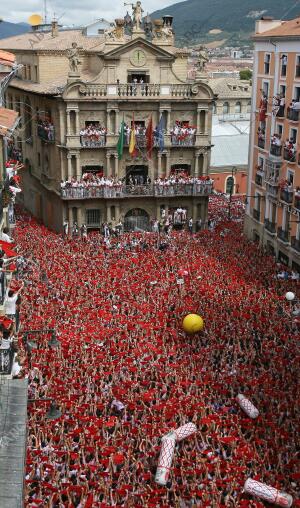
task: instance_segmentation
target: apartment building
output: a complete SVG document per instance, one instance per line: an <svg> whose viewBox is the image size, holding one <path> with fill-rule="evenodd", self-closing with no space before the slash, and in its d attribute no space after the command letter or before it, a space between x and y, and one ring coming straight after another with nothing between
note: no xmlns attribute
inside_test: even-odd
<svg viewBox="0 0 300 508"><path fill-rule="evenodd" d="M253 106L250 140L249 173L247 194L249 195L245 223L245 231L249 238L258 241L282 262L300 271L300 226L299 222L300 212L300 132L299 128L300 112L300 18L284 21L268 18L257 21L254 39L255 43L252 108Z"/></svg>

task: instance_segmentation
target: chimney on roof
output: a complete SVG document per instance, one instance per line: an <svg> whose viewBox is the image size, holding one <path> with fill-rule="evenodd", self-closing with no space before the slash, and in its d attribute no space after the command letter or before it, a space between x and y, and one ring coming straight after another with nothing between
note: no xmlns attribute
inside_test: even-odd
<svg viewBox="0 0 300 508"><path fill-rule="evenodd" d="M279 26L281 26L282 22L281 20L274 20L274 18L270 16L263 16L258 20L256 22L255 29L255 33L257 34L261 34L265 32L278 27Z"/></svg>
<svg viewBox="0 0 300 508"><path fill-rule="evenodd" d="M58 21L54 18L56 17L54 17L51 23L51 31L52 37L57 37L58 35Z"/></svg>

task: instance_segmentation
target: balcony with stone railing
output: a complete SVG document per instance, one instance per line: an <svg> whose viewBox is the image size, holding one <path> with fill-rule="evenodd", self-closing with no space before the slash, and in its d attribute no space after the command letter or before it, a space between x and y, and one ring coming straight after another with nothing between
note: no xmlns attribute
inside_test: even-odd
<svg viewBox="0 0 300 508"><path fill-rule="evenodd" d="M106 98L110 99L113 98L117 99L124 98L136 99L153 98L173 98L175 99L190 98L196 97L198 93L198 86L190 84L145 84L147 83L140 84L138 83L124 84L118 83L120 84L88 84L82 85L79 89L80 94L87 98L102 99Z"/></svg>
<svg viewBox="0 0 300 508"><path fill-rule="evenodd" d="M105 135L85 136L80 136L80 143L82 147L87 148L100 148L106 146L106 133Z"/></svg>
<svg viewBox="0 0 300 508"><path fill-rule="evenodd" d="M269 219L265 219L264 223L265 227L266 230L270 233L275 235L276 231L276 226L275 222L271 222Z"/></svg>
<svg viewBox="0 0 300 508"><path fill-rule="evenodd" d="M299 115L300 111L299 110L291 109L293 108L288 108L287 111L287 117L290 121L297 122L299 121Z"/></svg>
<svg viewBox="0 0 300 508"><path fill-rule="evenodd" d="M300 239L296 237L292 237L291 240L291 245L292 249L293 249L298 253L300 253Z"/></svg>
<svg viewBox="0 0 300 508"><path fill-rule="evenodd" d="M277 235L278 239L285 243L289 243L289 233L288 231L283 229L282 227L278 227L277 231Z"/></svg>
<svg viewBox="0 0 300 508"><path fill-rule="evenodd" d="M281 189L280 194L280 199L286 203L290 204L293 202L293 198L294 194L293 190L283 189Z"/></svg>
<svg viewBox="0 0 300 508"><path fill-rule="evenodd" d="M211 194L213 189L213 183L209 182L208 183L202 182L204 183L164 185L156 184L142 185L128 185L118 184L111 186L87 186L89 187L80 186L66 187L61 189L61 195L62 199L70 200L95 199L121 199L133 197L149 197L200 196L207 196Z"/></svg>

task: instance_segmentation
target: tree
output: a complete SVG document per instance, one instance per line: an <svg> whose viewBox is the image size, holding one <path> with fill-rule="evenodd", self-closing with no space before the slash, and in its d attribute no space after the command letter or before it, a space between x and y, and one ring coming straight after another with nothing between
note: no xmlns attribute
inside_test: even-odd
<svg viewBox="0 0 300 508"><path fill-rule="evenodd" d="M252 71L249 69L244 69L239 72L240 78L240 80L251 80L252 76Z"/></svg>

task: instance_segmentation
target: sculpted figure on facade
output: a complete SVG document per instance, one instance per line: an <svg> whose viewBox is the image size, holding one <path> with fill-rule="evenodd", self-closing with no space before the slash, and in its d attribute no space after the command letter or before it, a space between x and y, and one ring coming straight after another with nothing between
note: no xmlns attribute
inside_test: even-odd
<svg viewBox="0 0 300 508"><path fill-rule="evenodd" d="M124 19L116 19L115 22L115 26L109 28L104 31L105 39L107 40L116 41L120 41L124 39L124 27L125 23Z"/></svg>
<svg viewBox="0 0 300 508"><path fill-rule="evenodd" d="M140 30L141 30L142 26L143 10L141 6L141 1L137 1L136 4L128 3L124 3L125 6L130 5L131 5L133 13L133 29Z"/></svg>
<svg viewBox="0 0 300 508"><path fill-rule="evenodd" d="M197 65L197 71L202 72L204 71L206 64L209 60L207 49L203 46L201 46L199 50Z"/></svg>
<svg viewBox="0 0 300 508"><path fill-rule="evenodd" d="M81 60L79 58L79 50L82 48L79 48L76 42L72 42L72 48L68 49L66 53L69 61L69 68L71 73L78 73L79 71L79 65L81 64Z"/></svg>

